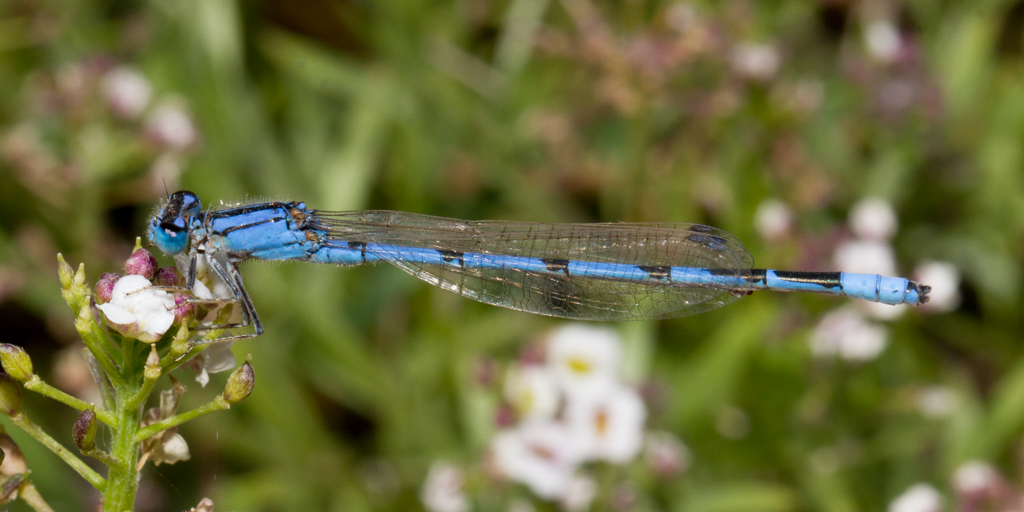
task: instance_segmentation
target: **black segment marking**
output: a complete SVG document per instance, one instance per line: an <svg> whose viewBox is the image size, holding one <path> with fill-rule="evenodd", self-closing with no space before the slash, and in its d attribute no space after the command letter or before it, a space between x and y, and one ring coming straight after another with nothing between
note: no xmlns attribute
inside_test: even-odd
<svg viewBox="0 0 1024 512"><path fill-rule="evenodd" d="M446 263L450 263L455 260L458 260L460 266L464 266L464 253L459 251L449 250L438 250L438 253L442 255L442 260Z"/></svg>
<svg viewBox="0 0 1024 512"><path fill-rule="evenodd" d="M661 280L668 280L671 276L671 266L638 266L639 269L647 273L651 278Z"/></svg>
<svg viewBox="0 0 1024 512"><path fill-rule="evenodd" d="M568 275L569 273L568 268L569 260L565 259L560 259L542 258L540 259L545 265L547 271L554 272L562 272Z"/></svg>
<svg viewBox="0 0 1024 512"><path fill-rule="evenodd" d="M837 288L842 289L840 272L809 272L776 270L775 273L777 277L786 281L816 284L828 288Z"/></svg>
<svg viewBox="0 0 1024 512"><path fill-rule="evenodd" d="M225 236L237 230L246 229L260 225L276 222L285 219L282 217L274 217L276 218L265 219L260 221L230 226L219 231L217 234Z"/></svg>
<svg viewBox="0 0 1024 512"><path fill-rule="evenodd" d="M366 243L357 241L348 241L348 249L360 249L362 261L365 263L366 259Z"/></svg>
<svg viewBox="0 0 1024 512"><path fill-rule="evenodd" d="M749 270L744 270L740 272L741 277L751 283L759 283L763 285L767 285L767 280L766 269L753 269Z"/></svg>

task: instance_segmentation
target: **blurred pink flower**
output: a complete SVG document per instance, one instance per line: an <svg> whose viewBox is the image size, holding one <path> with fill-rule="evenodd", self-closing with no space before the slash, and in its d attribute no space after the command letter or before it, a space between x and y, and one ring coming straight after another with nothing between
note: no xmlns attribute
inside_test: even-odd
<svg viewBox="0 0 1024 512"><path fill-rule="evenodd" d="M646 463L656 475L662 478L672 478L689 469L692 457L690 450L674 434L667 432L652 432L647 434L646 438L644 458Z"/></svg>
<svg viewBox="0 0 1024 512"><path fill-rule="evenodd" d="M158 143L171 149L182 150L189 148L198 141L198 134L191 115L180 105L176 102L166 102L157 106L149 117L146 127L147 133Z"/></svg>
<svg viewBox="0 0 1024 512"><path fill-rule="evenodd" d="M781 65L781 56L776 48L772 44L746 42L738 45L732 50L731 62L734 72L743 77L759 81L767 81L775 76Z"/></svg>
<svg viewBox="0 0 1024 512"><path fill-rule="evenodd" d="M469 501L463 490L465 479L463 472L456 466L444 461L438 461L433 463L424 482L421 492L420 498L425 508L431 512L468 512L470 508Z"/></svg>
<svg viewBox="0 0 1024 512"><path fill-rule="evenodd" d="M103 87L105 98L112 111L117 115L123 118L135 118L143 112L149 103L152 95L152 87L144 75L134 68L127 66L119 66L107 72L103 78Z"/></svg>

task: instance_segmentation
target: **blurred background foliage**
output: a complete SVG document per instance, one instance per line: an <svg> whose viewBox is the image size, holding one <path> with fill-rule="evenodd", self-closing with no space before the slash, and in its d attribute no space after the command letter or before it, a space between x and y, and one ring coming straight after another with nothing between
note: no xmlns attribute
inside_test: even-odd
<svg viewBox="0 0 1024 512"><path fill-rule="evenodd" d="M724 309L695 317L615 326L626 338L627 374L646 391L649 427L677 434L693 451L690 470L669 479L646 479L627 467L603 472L596 510L880 510L917 481L933 484L950 508L963 501L951 479L956 467L975 458L994 464L1011 490L1022 477L1024 419L1021 288L1024 193L1024 2L997 0L744 1L462 0L442 1L2 0L0 15L0 341L26 346L41 374L74 391L81 379L64 361L77 340L57 282L55 254L85 263L91 279L118 269L164 191L187 187L208 202L297 198L318 209L392 209L462 218L565 222L666 221L707 223L737 234L763 268L833 270L832 251L850 235L846 223L849 207L867 196L891 203L901 225L893 243L902 276L926 259L952 262L962 275L961 304L949 313L910 311L887 323L889 346L868 362L816 356L807 343L819 318L846 301L814 296L756 294ZM419 489L433 460L460 463L477 484L501 397L489 369L502 368L559 321L476 304L420 282L395 269L248 264L242 269L268 334L234 346L237 355L254 354L257 390L245 403L182 427L193 460L146 470L138 510L184 510L209 495L221 510L420 510ZM15 432L39 489L59 511L87 509L96 496L52 455ZM794 224L782 237L757 231L755 212L770 197L788 205ZM26 408L66 444L74 412L33 399ZM187 374L185 404L201 404L220 391L223 374L203 390ZM635 491L632 502L603 498L606 482L626 482ZM144 80L121 92L109 76L126 65ZM523 491L501 485L481 510ZM920 406L925 391L944 396L939 412ZM141 109L130 94L148 93Z"/></svg>

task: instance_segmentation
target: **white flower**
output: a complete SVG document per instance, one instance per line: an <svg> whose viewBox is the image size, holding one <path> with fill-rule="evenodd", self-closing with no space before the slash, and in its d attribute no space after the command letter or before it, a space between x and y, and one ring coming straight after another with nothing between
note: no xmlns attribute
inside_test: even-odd
<svg viewBox="0 0 1024 512"><path fill-rule="evenodd" d="M858 310L850 307L844 307L831 312L824 316L810 337L811 352L817 356L838 356L853 362L862 362L876 358L886 348L888 335L885 327L868 322Z"/></svg>
<svg viewBox="0 0 1024 512"><path fill-rule="evenodd" d="M617 378L621 357L621 337L611 328L596 327L579 324L569 324L551 333L547 357L547 361L557 382L570 399L600 396L617 386Z"/></svg>
<svg viewBox="0 0 1024 512"><path fill-rule="evenodd" d="M914 280L921 284L931 286L931 291L929 295L929 302L923 305L924 309L936 312L947 312L955 309L959 306L961 298L959 293L960 275L955 265L947 262L925 261L918 265L914 272Z"/></svg>
<svg viewBox="0 0 1024 512"><path fill-rule="evenodd" d="M148 80L136 69L126 66L120 66L107 72L103 79L104 94L108 104L115 114L125 118L133 118L141 114L148 104L152 94L152 88Z"/></svg>
<svg viewBox="0 0 1024 512"><path fill-rule="evenodd" d="M589 509L591 503L596 495L598 488L597 484L593 478L587 475L577 474L570 481L560 502L563 509L570 512L581 512Z"/></svg>
<svg viewBox="0 0 1024 512"><path fill-rule="evenodd" d="M604 460L620 464L628 462L638 454L643 443L643 429L646 416L646 409L638 393L630 388L619 386L599 396L573 399L568 402L565 412L565 422L572 436L579 446L585 460Z"/></svg>
<svg viewBox="0 0 1024 512"><path fill-rule="evenodd" d="M671 478L689 469L692 458L690 450L674 435L668 432L652 432L647 434L645 446L645 461L655 474L663 478Z"/></svg>
<svg viewBox="0 0 1024 512"><path fill-rule="evenodd" d="M870 22L864 30L864 34L865 44L870 54L877 60L884 63L889 63L895 60L899 53L901 44L900 35L897 28L890 20L884 19L879 19Z"/></svg>
<svg viewBox="0 0 1024 512"><path fill-rule="evenodd" d="M190 455L189 448L184 438L176 432L166 435L151 451L150 458L157 466L163 463L172 464L181 461L190 460Z"/></svg>
<svg viewBox="0 0 1024 512"><path fill-rule="evenodd" d="M492 441L491 449L497 469L509 479L525 484L536 496L549 501L557 500L564 495L570 484L577 465L580 461L580 450L569 432L562 424L550 422L530 422L513 429L500 431Z"/></svg>
<svg viewBox="0 0 1024 512"><path fill-rule="evenodd" d="M118 280L113 289L110 302L98 306L111 326L116 330L126 336L133 337L146 342L154 342L160 339L173 323L175 302L172 295L163 290L153 288L151 282L142 276L126 275Z"/></svg>
<svg viewBox="0 0 1024 512"><path fill-rule="evenodd" d="M506 398L524 420L549 419L554 416L559 404L559 392L551 372L545 367L533 365L520 366L515 365L510 367L505 381L504 390Z"/></svg>
<svg viewBox="0 0 1024 512"><path fill-rule="evenodd" d="M211 346L200 354L187 362L186 365L200 374L196 376L196 380L204 388L209 381L209 374L222 372L230 370L236 366L237 362L231 348L232 343L216 343Z"/></svg>
<svg viewBox="0 0 1024 512"><path fill-rule="evenodd" d="M889 504L888 512L941 512L942 508L942 496L935 488L927 484L919 483L911 487L901 495L896 498Z"/></svg>
<svg viewBox="0 0 1024 512"><path fill-rule="evenodd" d="M773 45L746 42L739 45L733 49L731 57L732 67L737 74L756 80L764 81L774 77L781 64L781 57L777 49Z"/></svg>
<svg viewBox="0 0 1024 512"><path fill-rule="evenodd" d="M861 200L851 208L848 221L850 228L857 237L868 240L883 241L891 240L898 229L898 218L890 203L883 199L876 197L869 197Z"/></svg>
<svg viewBox="0 0 1024 512"><path fill-rule="evenodd" d="M167 102L158 106L149 117L146 128L148 133L159 143L173 149L181 150L193 145L198 140L198 133L191 117L187 111L175 102Z"/></svg>
<svg viewBox="0 0 1024 512"><path fill-rule="evenodd" d="M463 491L465 478L461 470L453 464L443 461L437 461L432 465L424 482L420 497L426 509L432 512L468 512L470 508L469 501Z"/></svg>
<svg viewBox="0 0 1024 512"><path fill-rule="evenodd" d="M771 198L763 201L758 207L755 214L755 223L756 229L759 235L766 240L773 241L783 238L789 234L793 223L793 215L791 210L786 203L777 199Z"/></svg>
<svg viewBox="0 0 1024 512"><path fill-rule="evenodd" d="M918 395L917 400L918 409L924 416L932 418L940 418L948 416L953 410L956 404L956 398L952 390L944 386L930 386L921 390Z"/></svg>

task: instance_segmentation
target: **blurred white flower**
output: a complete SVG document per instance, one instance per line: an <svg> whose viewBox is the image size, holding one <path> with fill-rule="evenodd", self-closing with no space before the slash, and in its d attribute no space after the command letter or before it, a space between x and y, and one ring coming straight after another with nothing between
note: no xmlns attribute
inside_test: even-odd
<svg viewBox="0 0 1024 512"><path fill-rule="evenodd" d="M732 50L731 59L732 67L737 74L755 80L766 81L775 76L781 64L781 57L778 51L773 45L766 43L756 43L746 42L738 45Z"/></svg>
<svg viewBox="0 0 1024 512"><path fill-rule="evenodd" d="M868 23L864 30L864 41L870 55L877 60L883 63L890 63L894 61L899 54L901 43L901 38L897 27L889 19L877 19Z"/></svg>
<svg viewBox="0 0 1024 512"><path fill-rule="evenodd" d="M590 476L580 474L576 474L571 479L560 501L561 507L568 512L581 512L589 509L591 503L596 495L598 488L596 481Z"/></svg>
<svg viewBox="0 0 1024 512"><path fill-rule="evenodd" d="M810 340L810 349L815 356L838 356L848 361L861 362L876 358L885 349L888 339L888 334L885 327L868 322L860 311L851 307L845 307L833 311L824 316L812 334Z"/></svg>
<svg viewBox="0 0 1024 512"><path fill-rule="evenodd" d="M579 444L583 457L587 460L604 460L615 463L622 464L630 461L638 454L643 443L643 429L646 416L646 409L638 393L633 389L619 386L598 397L579 398L571 400L567 403L565 414L566 425L575 441Z"/></svg>
<svg viewBox="0 0 1024 512"><path fill-rule="evenodd" d="M491 449L497 469L504 475L511 480L525 484L536 496L549 501L557 500L564 496L581 458L578 444L566 428L561 424L550 422L531 422L512 429L500 431L492 441Z"/></svg>
<svg viewBox="0 0 1024 512"><path fill-rule="evenodd" d="M113 289L110 302L98 305L109 325L122 334L147 342L154 342L160 339L173 323L175 302L173 296L164 290L153 288L151 282L144 277L136 275L126 275L118 280Z"/></svg>
<svg viewBox="0 0 1024 512"><path fill-rule="evenodd" d="M898 229L898 218L890 203L883 199L876 197L867 197L856 203L851 209L848 220L850 228L857 237L868 240L883 241L891 240Z"/></svg>
<svg viewBox="0 0 1024 512"><path fill-rule="evenodd" d="M935 488L927 484L919 483L911 487L905 492L889 503L888 512L942 512L942 496Z"/></svg>
<svg viewBox="0 0 1024 512"><path fill-rule="evenodd" d="M444 461L437 461L432 465L424 482L420 496L422 502L427 510L431 512L468 512L470 508L469 501L463 490L465 479L463 472L456 466Z"/></svg>
<svg viewBox="0 0 1024 512"><path fill-rule="evenodd" d="M987 496L990 490L1000 486L1002 481L998 472L988 463L976 460L972 460L961 464L955 471L953 477L953 487L960 493L976 499Z"/></svg>
<svg viewBox="0 0 1024 512"><path fill-rule="evenodd" d="M200 373L196 376L196 380L204 388L209 381L209 374L222 372L232 370L237 364L236 358L231 350L232 343L216 343L186 363L187 367Z"/></svg>
<svg viewBox="0 0 1024 512"><path fill-rule="evenodd" d="M837 247L834 256L834 264L840 271L865 274L880 274L888 276L896 275L896 265L895 254L892 248L888 243L868 240L851 240L843 243Z"/></svg>
<svg viewBox="0 0 1024 512"><path fill-rule="evenodd" d="M519 417L527 421L549 419L554 416L559 404L559 392L554 378L548 368L535 365L514 365L509 368L505 381L504 389L505 397L518 413Z"/></svg>
<svg viewBox="0 0 1024 512"><path fill-rule="evenodd" d="M621 357L621 339L615 330L579 324L569 324L554 331L549 338L547 362L557 382L570 400L581 399L603 395L618 385L617 378Z"/></svg>
<svg viewBox="0 0 1024 512"><path fill-rule="evenodd" d="M956 404L956 398L952 390L944 386L930 386L920 390L917 399L917 404L919 409L924 416L932 418L940 418L949 416L952 412Z"/></svg>
<svg viewBox="0 0 1024 512"><path fill-rule="evenodd" d="M144 75L134 68L126 66L119 66L107 72L103 78L103 86L105 98L112 111L117 115L124 118L134 118L141 114L148 104L152 94L152 87Z"/></svg>
<svg viewBox="0 0 1024 512"><path fill-rule="evenodd" d="M931 291L929 295L929 302L921 307L927 310L937 312L946 312L954 310L959 306L961 298L959 293L960 275L956 266L951 263L934 261L926 261L919 264L913 273L915 281L921 284L931 286Z"/></svg>
<svg viewBox="0 0 1024 512"><path fill-rule="evenodd" d="M793 221L793 213L787 204L779 199L770 198L761 202L756 211L755 216L755 226L758 233L761 237L768 241L775 241L785 237L791 232Z"/></svg>
<svg viewBox="0 0 1024 512"><path fill-rule="evenodd" d="M151 137L159 143L172 149L181 150L191 146L198 140L198 133L191 116L184 108L175 102L166 102L156 107L147 121L146 130Z"/></svg>
<svg viewBox="0 0 1024 512"><path fill-rule="evenodd" d="M674 435L668 432L651 432L646 435L645 452L644 457L647 464L656 475L662 478L670 478L688 470L691 464L692 456L689 449Z"/></svg>

